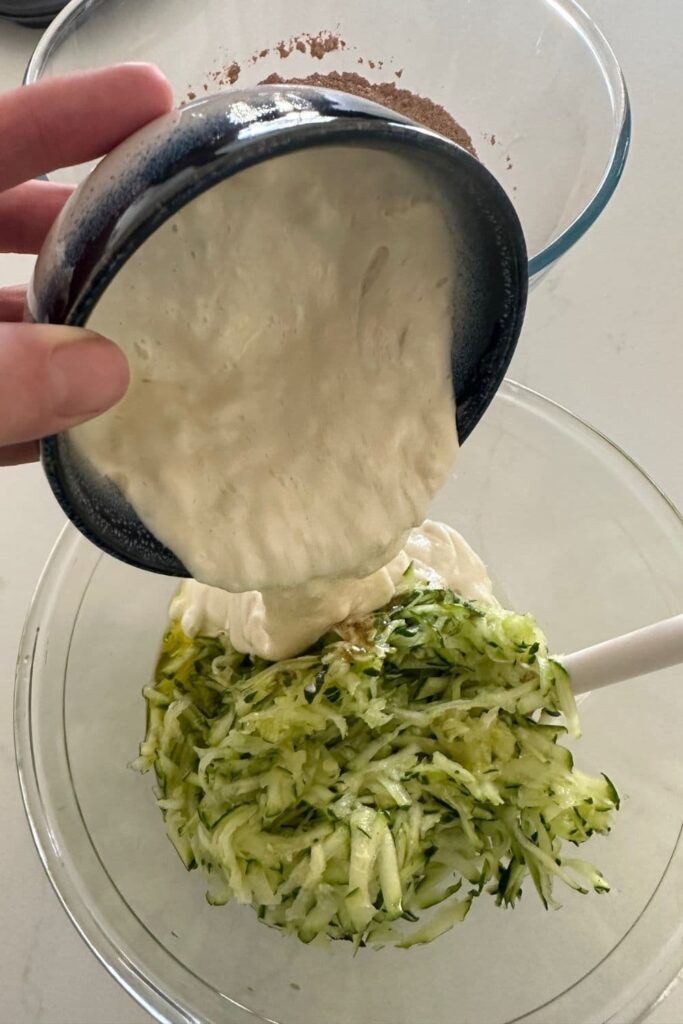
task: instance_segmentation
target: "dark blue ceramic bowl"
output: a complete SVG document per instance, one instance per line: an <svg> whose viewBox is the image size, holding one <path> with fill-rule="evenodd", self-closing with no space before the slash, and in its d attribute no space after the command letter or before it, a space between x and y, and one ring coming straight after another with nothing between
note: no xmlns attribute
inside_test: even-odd
<svg viewBox="0 0 683 1024"><path fill-rule="evenodd" d="M48 26L57 13L65 7L68 0L0 0L0 19L5 18L25 26L35 28L43 28Z"/></svg>
<svg viewBox="0 0 683 1024"><path fill-rule="evenodd" d="M93 308L122 265L161 224L204 190L248 167L271 157L312 146L353 145L391 150L426 164L437 175L474 262L477 287L470 297L465 340L453 346L452 358L459 438L462 443L480 419L502 381L517 342L524 315L528 283L527 254L519 219L503 190L485 167L462 148L382 107L342 93L305 87L273 86L208 96L159 119L131 137L101 162L74 194L55 224L39 257L29 291L28 316L37 322L86 325ZM79 456L66 433L42 441L42 462L52 489L67 515L88 538L109 554L139 567L171 575L189 575L178 559L148 531L116 486Z"/></svg>

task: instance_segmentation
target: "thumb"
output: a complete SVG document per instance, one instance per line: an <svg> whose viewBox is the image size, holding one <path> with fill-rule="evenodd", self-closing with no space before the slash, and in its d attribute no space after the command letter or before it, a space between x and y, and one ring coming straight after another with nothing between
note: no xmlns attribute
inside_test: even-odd
<svg viewBox="0 0 683 1024"><path fill-rule="evenodd" d="M84 329L63 326L20 323L1 323L0 328L0 447L21 443L62 431L105 411L124 396L128 383L128 366L124 355L111 341Z"/></svg>

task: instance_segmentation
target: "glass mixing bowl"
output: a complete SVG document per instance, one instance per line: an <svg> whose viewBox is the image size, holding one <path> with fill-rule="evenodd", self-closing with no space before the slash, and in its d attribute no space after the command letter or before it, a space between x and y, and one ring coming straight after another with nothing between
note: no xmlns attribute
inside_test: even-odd
<svg viewBox="0 0 683 1024"><path fill-rule="evenodd" d="M624 167L630 136L630 112L625 84L616 57L595 24L573 0L422 0L417 5L386 0L320 0L315 4L299 0L111 0L72 0L41 39L27 70L25 81L122 60L149 60L159 65L173 83L178 101L232 84L251 87L275 71L285 77L304 77L314 72L355 71L375 82L391 82L442 103L471 134L479 157L504 185L517 208L527 238L532 283L585 233L610 200ZM64 181L83 177L84 168L58 176Z"/></svg>
<svg viewBox="0 0 683 1024"><path fill-rule="evenodd" d="M584 849L614 885L608 896L559 894L564 908L546 913L530 888L518 909L504 912L481 898L464 923L429 946L409 950L352 951L346 942L321 951L263 927L248 907L208 907L199 873L187 874L166 836L150 779L128 769L146 725L141 689L151 676L174 581L135 570L102 554L68 526L56 546L36 592L21 645L16 690L16 746L21 784L31 828L47 872L73 922L107 969L160 1021L244 1024L258 1019L286 1024L506 1024L599 1024L638 1021L683 963L683 749L680 742L683 700L680 672L674 669L591 694L581 703L584 733L575 750L581 768L610 775L623 795L612 836L592 839ZM566 652L679 612L683 603L683 527L676 511L633 463L601 436L553 403L507 382L463 450L458 470L439 497L432 513L460 528L490 566L500 599L513 608L533 610L558 652Z"/></svg>

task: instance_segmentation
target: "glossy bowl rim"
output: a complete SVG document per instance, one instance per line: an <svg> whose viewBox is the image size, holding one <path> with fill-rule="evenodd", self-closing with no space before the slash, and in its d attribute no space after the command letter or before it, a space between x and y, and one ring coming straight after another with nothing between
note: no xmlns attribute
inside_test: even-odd
<svg viewBox="0 0 683 1024"><path fill-rule="evenodd" d="M612 48L602 31L577 0L540 0L548 7L554 10L557 16L569 23L591 51L600 68L613 108L612 139L610 156L587 204L568 226L542 249L529 257L529 279L537 278L570 249L591 227L605 208L614 193L623 173L630 145L632 120L629 96L622 69ZM105 0L70 0L48 27L39 40L31 56L23 77L23 84L32 84L41 80L45 68L54 51L88 15L89 9Z"/></svg>
<svg viewBox="0 0 683 1024"><path fill-rule="evenodd" d="M35 761L31 710L35 647L44 614L44 604L51 594L53 571L70 536L74 544L83 544L83 537L70 522L61 531L49 555L32 596L23 628L17 657L13 706L15 758L25 815L36 849L49 881L67 915L85 943L108 972L129 994L161 1024L200 1024L193 1012L185 1009L147 973L143 965L130 959L86 899L63 862L59 849L51 832ZM572 431L598 442L618 464L626 463L637 475L645 490L659 502L663 514L673 517L675 527L683 532L683 516L672 501L633 458L607 436L560 404L532 389L506 378L500 391L509 396L521 396L527 407L541 414L546 413L554 424L567 424ZM658 952L665 962L658 963L655 977L643 975L642 985L619 1009L619 1021L639 1022L670 993L679 978L683 959L683 927L673 935L676 948L664 947ZM683 825L668 863L683 855ZM231 1001L232 1008L244 1022L254 1018L251 1012ZM543 1005L516 1019L521 1024L543 1010ZM553 1002L569 993L583 978L553 998ZM600 1024L612 1024L617 1019L612 1016ZM588 974L613 954L613 949Z"/></svg>

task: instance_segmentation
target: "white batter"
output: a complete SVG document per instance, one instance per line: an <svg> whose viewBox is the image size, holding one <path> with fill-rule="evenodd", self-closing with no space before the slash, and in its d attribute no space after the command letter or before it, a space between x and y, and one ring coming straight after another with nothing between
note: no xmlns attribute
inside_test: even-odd
<svg viewBox="0 0 683 1024"><path fill-rule="evenodd" d="M466 599L495 604L490 580L484 564L459 534L444 524L428 520L409 534L406 545L388 565L364 579L312 584L305 588L257 593L231 594L190 580L183 582L171 605L171 618L180 622L186 635L212 635L225 630L236 650L276 661L299 654L317 640L332 626L344 620L357 619L388 603L404 581L404 573L412 566L412 579L416 582L438 587L447 586Z"/></svg>
<svg viewBox="0 0 683 1024"><path fill-rule="evenodd" d="M110 412L75 429L71 436L96 467L118 484L151 531L176 553L196 579L235 592L297 586L313 580L367 576L396 555L451 469L457 450L449 352L461 263L440 204L438 190L423 170L393 154L335 147L281 157L244 172L204 193L161 227L123 267L90 318L89 326L119 342L131 362L131 386L125 399Z"/></svg>

